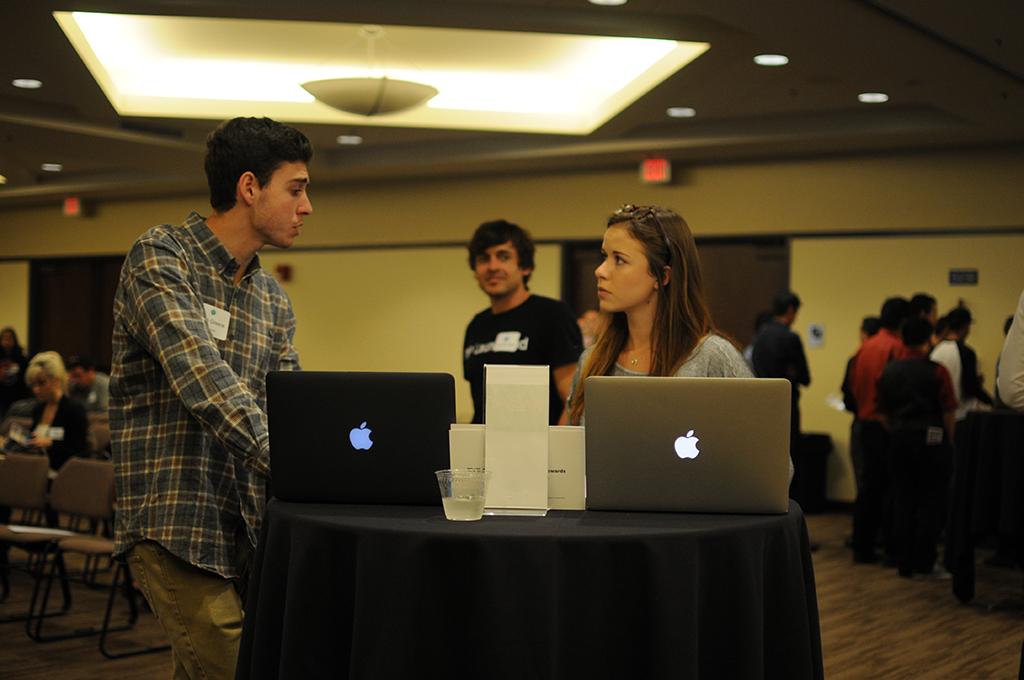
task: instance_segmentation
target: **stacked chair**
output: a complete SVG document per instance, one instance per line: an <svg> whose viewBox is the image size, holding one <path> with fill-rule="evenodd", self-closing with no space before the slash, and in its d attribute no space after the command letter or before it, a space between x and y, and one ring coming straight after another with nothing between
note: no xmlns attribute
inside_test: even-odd
<svg viewBox="0 0 1024 680"><path fill-rule="evenodd" d="M45 642L99 634L99 651L108 658L118 658L166 650L168 646L139 648L114 653L107 646L109 633L132 629L138 617L138 606L128 564L112 558L113 542L110 538L114 504L114 471L111 461L70 458L54 477L46 502L51 522L55 516L63 519L63 528L49 527L11 529L8 525L0 525L0 541L21 546L37 557L29 563L34 585L28 612L24 619L26 632L33 641ZM82 554L85 566L81 573L81 583L96 588L100 562L114 563L105 612L100 626L52 634L44 633L44 622L51 617L67 611L71 605L71 579L65 561L67 554ZM14 471L28 465L24 459L37 458L47 465L46 456L10 454L0 467L0 505L5 502L2 496L12 458L16 461ZM128 604L128 617L125 623L112 627L111 622L116 596L120 590ZM56 580L63 595L60 611L54 613L50 608L51 593ZM34 499L15 499L23 503Z"/></svg>
<svg viewBox="0 0 1024 680"><path fill-rule="evenodd" d="M109 424L109 418L107 412L88 412L88 431L87 438L91 456L95 458L110 459L110 448L111 436Z"/></svg>

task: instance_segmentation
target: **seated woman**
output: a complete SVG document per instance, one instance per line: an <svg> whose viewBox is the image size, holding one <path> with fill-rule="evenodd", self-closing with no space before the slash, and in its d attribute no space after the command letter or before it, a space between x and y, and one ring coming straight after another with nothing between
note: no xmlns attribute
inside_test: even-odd
<svg viewBox="0 0 1024 680"><path fill-rule="evenodd" d="M31 396L25 382L25 370L28 364L13 327L5 327L0 330L0 415L6 414L9 407L18 400L25 399Z"/></svg>
<svg viewBox="0 0 1024 680"><path fill-rule="evenodd" d="M88 422L84 407L65 395L67 379L64 364L59 354L51 351L37 354L30 360L26 373L26 380L38 402L32 412L31 435L25 444L31 448L45 450L49 458L51 468L57 471L71 456L87 456L89 451L87 440Z"/></svg>
<svg viewBox="0 0 1024 680"><path fill-rule="evenodd" d="M605 324L595 343L581 355L567 404L568 422L583 425L585 399L584 380L593 375L708 377L753 377L744 359L733 343L717 331L706 303L698 254L692 234L682 217L670 210L656 206L625 205L609 217L602 244L603 261L596 271L600 311L605 314Z"/></svg>

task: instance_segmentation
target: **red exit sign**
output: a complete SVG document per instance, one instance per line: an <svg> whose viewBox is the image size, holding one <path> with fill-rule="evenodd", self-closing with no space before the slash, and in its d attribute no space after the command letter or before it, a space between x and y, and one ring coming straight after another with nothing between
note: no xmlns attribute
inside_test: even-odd
<svg viewBox="0 0 1024 680"><path fill-rule="evenodd" d="M640 168L640 178L643 183L654 184L668 184L671 180L671 165L669 160L664 158L649 158L642 161Z"/></svg>
<svg viewBox="0 0 1024 680"><path fill-rule="evenodd" d="M75 196L69 196L63 199L62 210L63 215L67 217L82 217L82 205L80 199Z"/></svg>

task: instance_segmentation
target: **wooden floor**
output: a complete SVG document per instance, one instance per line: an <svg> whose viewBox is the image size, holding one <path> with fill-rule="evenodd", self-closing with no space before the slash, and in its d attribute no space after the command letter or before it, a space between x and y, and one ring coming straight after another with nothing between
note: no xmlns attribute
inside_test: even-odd
<svg viewBox="0 0 1024 680"><path fill-rule="evenodd" d="M989 608L1006 600L1021 599L1023 571L985 567L979 563L989 553L979 549L977 599L970 605L960 604L951 594L949 581L900 579L894 569L871 565L853 565L843 542L849 532L850 518L844 514L828 514L807 517L812 540L820 546L814 555L826 677L834 680L877 678L1007 679L1017 677L1024 631L1024 609ZM164 653L112 661L100 657L96 637L40 644L27 640L22 624L0 624L0 678L7 680L48 680L57 677L73 680L157 680L170 677L170 653ZM99 624L105 595L76 586L73 613L53 620L52 631ZM160 644L160 632L150 614L144 614L136 629L117 638L121 645ZM11 600L0 605L0 617L16 614L26 609L29 584L26 576L14 575Z"/></svg>
<svg viewBox="0 0 1024 680"><path fill-rule="evenodd" d="M1024 635L1024 608L1002 609L997 605L1024 604L1024 571L983 566L980 562L992 552L978 549L977 596L971 604L962 604L952 595L950 580L901 579L894 568L852 563L851 554L843 543L850 530L850 515L834 514L807 517L811 540L819 544L814 559L826 679L847 680L870 678L958 679L1017 678Z"/></svg>

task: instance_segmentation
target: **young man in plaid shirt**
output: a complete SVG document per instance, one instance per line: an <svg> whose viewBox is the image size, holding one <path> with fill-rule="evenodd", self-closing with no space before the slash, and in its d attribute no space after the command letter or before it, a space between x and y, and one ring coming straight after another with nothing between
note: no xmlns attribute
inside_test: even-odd
<svg viewBox="0 0 1024 680"><path fill-rule="evenodd" d="M297 130L265 118L237 118L223 123L208 138L205 165L213 211L206 219L193 211L181 225L154 226L137 240L125 259L114 303L113 367L110 390L110 419L117 488L114 552L127 557L138 583L172 643L175 677L233 678L241 631L243 586L256 542L270 474L264 381L269 370L298 370L298 357L293 345L295 320L290 301L276 280L261 268L257 252L266 245L290 248L312 208L307 193L311 149L308 139Z"/></svg>

